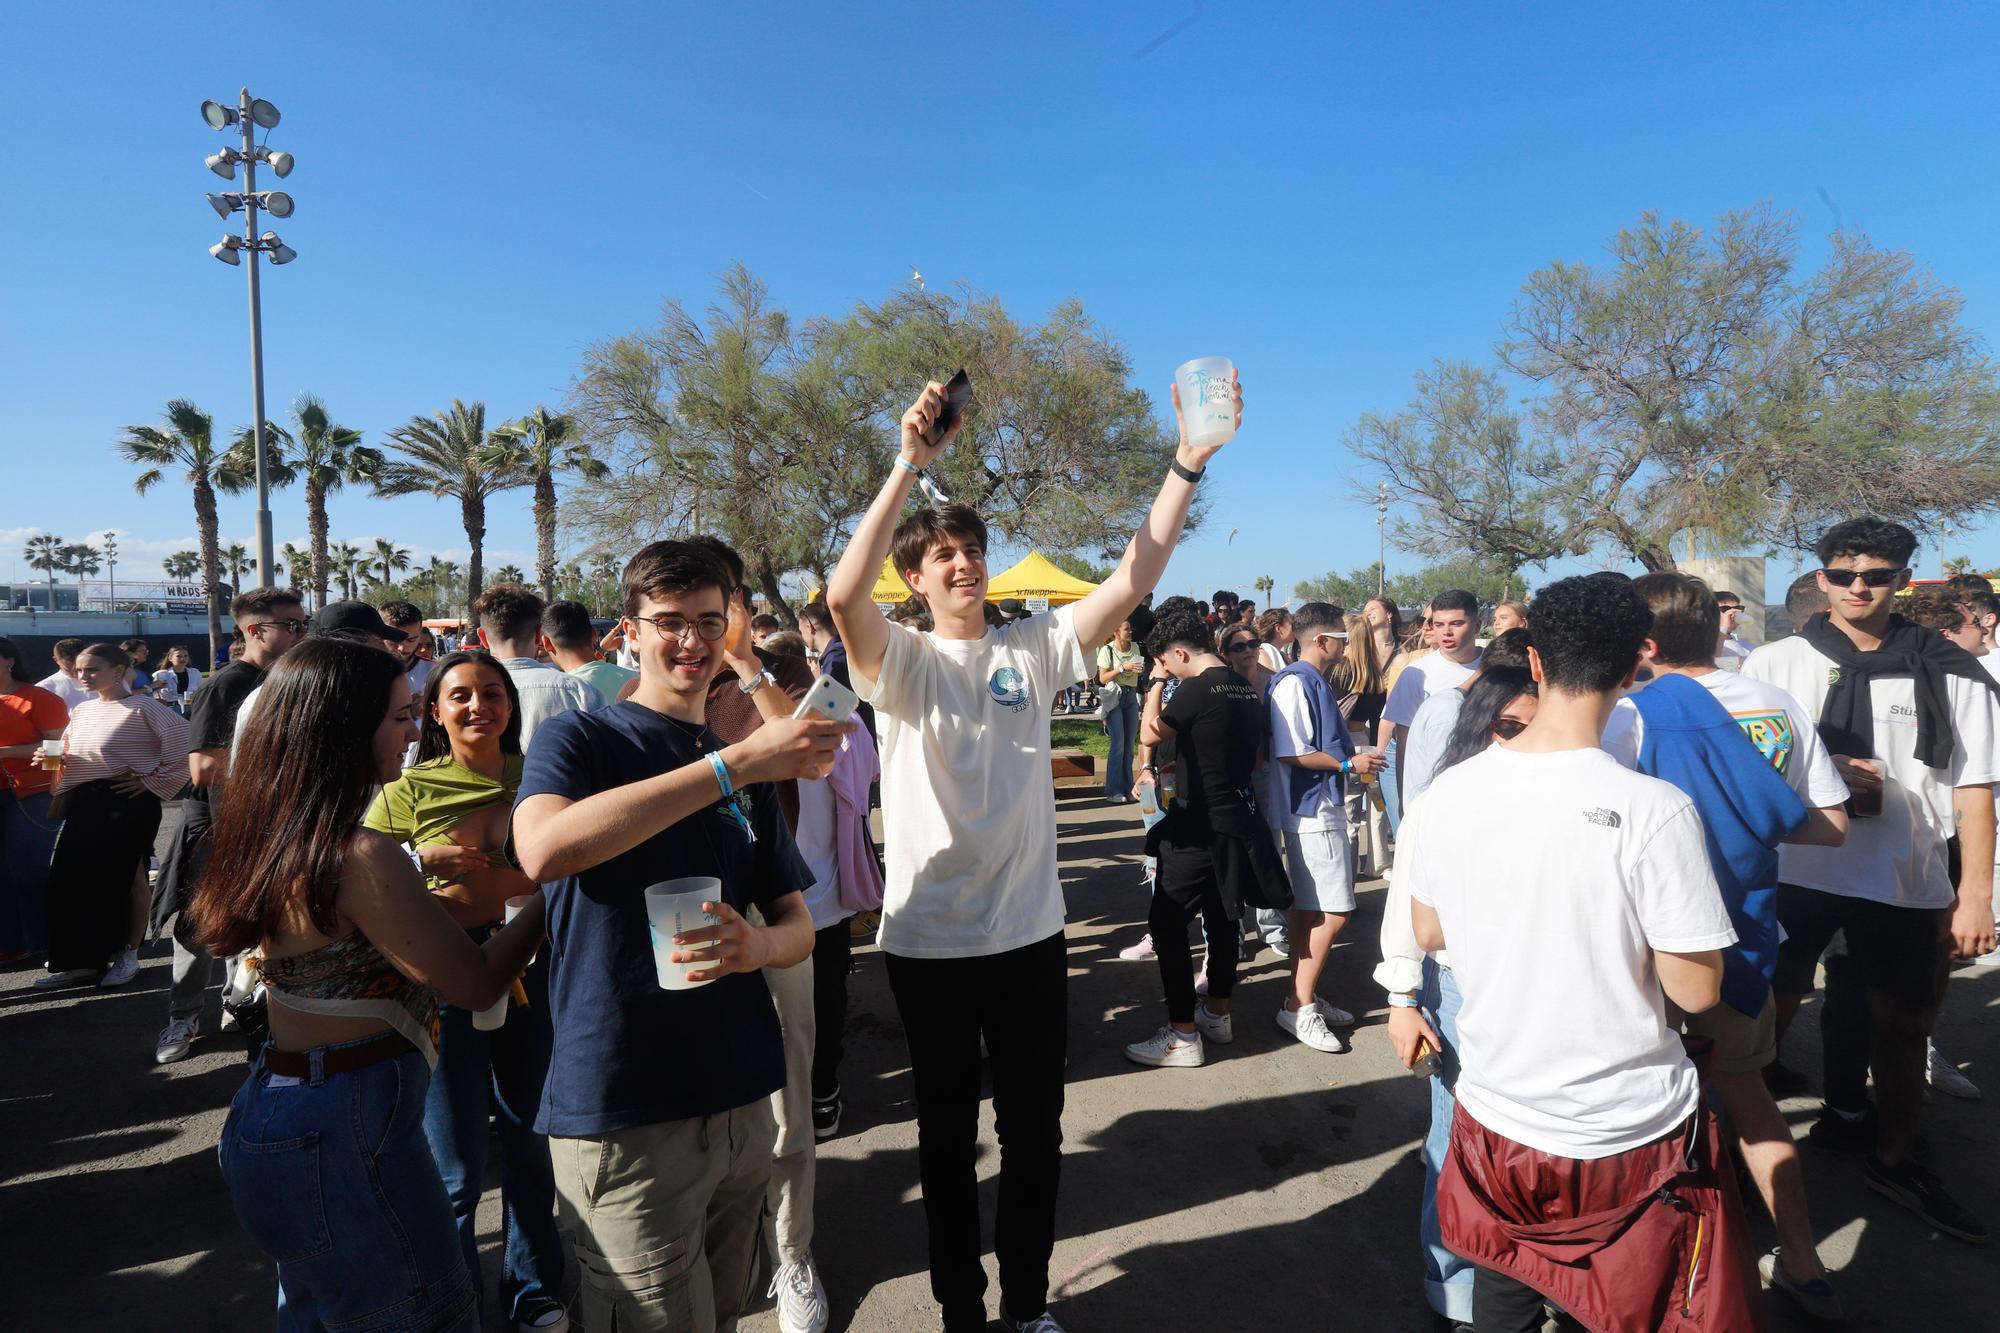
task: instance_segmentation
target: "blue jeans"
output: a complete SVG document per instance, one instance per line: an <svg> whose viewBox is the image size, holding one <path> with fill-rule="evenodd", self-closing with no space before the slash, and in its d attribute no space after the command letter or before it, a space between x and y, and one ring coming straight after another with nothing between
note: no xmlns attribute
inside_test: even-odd
<svg viewBox="0 0 2000 1333"><path fill-rule="evenodd" d="M1402 804L1399 783L1399 747L1393 739L1383 750L1384 766L1379 775L1379 782L1383 795L1390 836L1393 840L1400 823Z"/></svg>
<svg viewBox="0 0 2000 1333"><path fill-rule="evenodd" d="M474 1028L471 1011L440 1005L439 1057L424 1110L423 1128L445 1188L468 1272L479 1274L476 1211L485 1184L489 1105L498 1139L503 1217L504 1254L498 1294L511 1322L536 1305L560 1300L565 1255L556 1225L554 1175L548 1139L532 1130L553 1050L545 961L538 959L522 977L530 1001L525 1007L511 999L504 1024L491 1032Z"/></svg>
<svg viewBox="0 0 2000 1333"><path fill-rule="evenodd" d="M1134 785L1133 756L1139 717L1138 697L1133 690L1121 688L1116 702L1104 720L1109 737L1109 750L1106 767L1104 792L1107 797L1129 797Z"/></svg>
<svg viewBox="0 0 2000 1333"><path fill-rule="evenodd" d="M0 789L0 954L20 952L39 953L47 948L47 886L57 824L49 818L50 793L17 796L13 791Z"/></svg>
<svg viewBox="0 0 2000 1333"><path fill-rule="evenodd" d="M456 1244L448 1201L420 1127L428 1073L423 1056L415 1051L346 1073L324 1074L319 1061L334 1045L312 1051L313 1073L297 1081L270 1075L261 1054L233 1101L219 1144L220 1164L237 1216L253 1239L277 1264L279 1288L276 1327L281 1333L306 1333L333 1325L345 1330L434 1329L478 1333L474 1286Z"/></svg>
<svg viewBox="0 0 2000 1333"><path fill-rule="evenodd" d="M1457 1017L1461 998L1450 969L1441 968L1428 956L1424 963L1424 982L1419 998L1444 1042L1441 1072L1430 1079L1431 1123L1424 1147L1425 1183L1420 1222L1426 1297L1433 1310L1457 1322L1472 1321L1474 1266L1442 1245L1436 1198L1437 1181L1448 1150L1455 1104L1453 1091L1459 1072Z"/></svg>

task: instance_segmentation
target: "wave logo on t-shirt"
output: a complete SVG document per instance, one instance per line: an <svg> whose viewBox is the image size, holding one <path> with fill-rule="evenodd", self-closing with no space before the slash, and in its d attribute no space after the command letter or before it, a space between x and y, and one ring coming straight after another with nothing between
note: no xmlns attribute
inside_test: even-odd
<svg viewBox="0 0 2000 1333"><path fill-rule="evenodd" d="M1024 673L1014 667L1000 667L992 675L989 682L989 689L997 704L1018 712L1027 707L1029 699L1027 681Z"/></svg>
<svg viewBox="0 0 2000 1333"><path fill-rule="evenodd" d="M1796 738L1790 715L1781 708L1773 711L1736 714L1735 719L1743 733L1780 774L1788 773L1796 742Z"/></svg>

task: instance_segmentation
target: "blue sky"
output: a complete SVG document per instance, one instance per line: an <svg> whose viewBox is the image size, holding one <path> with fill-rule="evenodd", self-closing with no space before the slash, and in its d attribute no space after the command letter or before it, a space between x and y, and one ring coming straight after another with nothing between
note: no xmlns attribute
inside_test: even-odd
<svg viewBox="0 0 2000 1333"><path fill-rule="evenodd" d="M1362 411L1396 409L1432 357L1484 357L1523 278L1553 258L1595 260L1605 236L1649 208L1699 222L1764 199L1800 215L1812 263L1833 223L1821 186L1853 228L1913 253L1965 294L1973 328L2000 331L1993 64L2000 21L1978 7L1776 6L1202 5L1198 18L1140 57L1196 6L1192 5L386 4L239 7L77 4L15 8L8 19L8 190L0 201L0 356L8 371L0 578L24 578L20 542L37 528L73 539L116 527L132 578L193 538L192 510L177 487L141 501L112 446L121 428L186 395L232 426L250 419L244 279L203 253L224 230L201 197L221 185L200 160L223 145L195 109L246 84L285 113L269 144L295 152L297 215L277 227L302 258L265 276L267 401L274 416L303 389L371 436L458 398L486 400L493 421L562 398L583 346L646 323L668 295L704 306L723 267L740 259L799 317L878 299L919 267L933 286L965 279L1031 317L1073 294L1128 345L1143 383L1162 399L1174 364L1196 354L1233 356L1248 387L1247 425L1210 472L1215 514L1169 570L1169 592L1299 578L1374 558L1373 506L1356 503L1341 436ZM335 538L392 537L422 554L463 552L454 512L425 501L346 495L332 507ZM533 552L524 495L491 514L488 568ZM278 493L276 539L304 541L303 499ZM1957 544L1987 567L2000 558L2000 527L1984 526ZM223 537L250 541L254 504L224 498Z"/></svg>

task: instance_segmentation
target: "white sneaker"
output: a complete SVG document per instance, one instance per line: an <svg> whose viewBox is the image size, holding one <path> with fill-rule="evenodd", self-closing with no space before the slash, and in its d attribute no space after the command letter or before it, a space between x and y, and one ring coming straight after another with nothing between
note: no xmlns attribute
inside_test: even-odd
<svg viewBox="0 0 2000 1333"><path fill-rule="evenodd" d="M1018 1321L1007 1315L1003 1307L1001 1315L1001 1323L1006 1333L1065 1333L1060 1324L1047 1312L1026 1321Z"/></svg>
<svg viewBox="0 0 2000 1333"><path fill-rule="evenodd" d="M38 990L50 990L96 979L98 975L96 969L68 969L52 972L34 982L32 988Z"/></svg>
<svg viewBox="0 0 2000 1333"><path fill-rule="evenodd" d="M1981 1090L1944 1055L1935 1047L1934 1043L1929 1043L1927 1076L1930 1087L1937 1091L1956 1098L1967 1100L1977 1100L1982 1098Z"/></svg>
<svg viewBox="0 0 2000 1333"><path fill-rule="evenodd" d="M518 1333L569 1333L572 1325L565 1309L559 1304L551 1302L528 1318L518 1321L515 1326Z"/></svg>
<svg viewBox="0 0 2000 1333"><path fill-rule="evenodd" d="M174 1063L186 1058L199 1034L198 1018L172 1018L160 1036L155 1053L156 1064Z"/></svg>
<svg viewBox="0 0 2000 1333"><path fill-rule="evenodd" d="M1125 1050L1127 1057L1135 1063L1155 1067L1198 1067L1206 1063L1199 1033L1187 1036L1167 1025L1161 1027L1153 1037L1143 1042L1128 1044Z"/></svg>
<svg viewBox="0 0 2000 1333"><path fill-rule="evenodd" d="M1280 1028L1296 1037L1301 1043L1320 1051L1331 1053L1346 1053L1351 1049L1347 1040L1332 1030L1323 1014L1317 1007L1295 1011L1282 1008L1277 1013L1277 1023Z"/></svg>
<svg viewBox="0 0 2000 1333"><path fill-rule="evenodd" d="M803 1261L780 1266L774 1274L768 1295L776 1296L778 1321L781 1333L823 1333L828 1326L830 1314L827 1297L812 1261L809 1257Z"/></svg>
<svg viewBox="0 0 2000 1333"><path fill-rule="evenodd" d="M1330 1027L1353 1027L1358 1022L1354 1014L1332 1005L1321 998L1315 997L1315 1006Z"/></svg>
<svg viewBox="0 0 2000 1333"><path fill-rule="evenodd" d="M1117 958L1123 961L1153 961L1156 957L1150 933L1143 936L1139 942L1118 951Z"/></svg>
<svg viewBox="0 0 2000 1333"><path fill-rule="evenodd" d="M2000 948L1995 950L1975 957L1968 961L1973 966L2000 967Z"/></svg>
<svg viewBox="0 0 2000 1333"><path fill-rule="evenodd" d="M135 950L127 949L120 952L97 983L100 988L113 988L123 986L135 978L139 969L139 961Z"/></svg>
<svg viewBox="0 0 2000 1333"><path fill-rule="evenodd" d="M1194 1016L1194 1023L1203 1039L1221 1044L1231 1044L1233 1040L1233 1024L1231 1015L1227 1013L1218 1014L1211 1011L1206 1004L1197 1004Z"/></svg>

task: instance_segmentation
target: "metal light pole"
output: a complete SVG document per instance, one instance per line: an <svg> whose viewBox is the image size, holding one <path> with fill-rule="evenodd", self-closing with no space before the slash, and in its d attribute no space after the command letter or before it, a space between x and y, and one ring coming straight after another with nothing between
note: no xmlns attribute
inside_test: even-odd
<svg viewBox="0 0 2000 1333"><path fill-rule="evenodd" d="M1385 528L1388 505L1388 489L1385 483L1378 483L1378 491L1376 500L1378 535L1378 597L1384 596L1386 584L1386 549Z"/></svg>
<svg viewBox="0 0 2000 1333"><path fill-rule="evenodd" d="M244 251L249 255L247 268L253 400L252 438L257 502L255 538L258 582L267 587L275 582L271 512L269 508L269 461L265 423L261 328L260 255L269 254L272 263L282 265L296 258L296 252L282 242L275 232L258 233L258 214L261 209L282 220L294 212L293 198L280 190L260 194L256 187L256 163L264 160L281 179L289 175L294 161L289 153L275 152L254 143L257 128L272 129L281 121L279 110L268 101L253 98L247 87L240 90L238 105L233 109L212 101L202 103L203 120L219 132L234 124L240 128L242 149L227 149L206 159L206 166L232 182L236 164L243 164L245 191L208 196L209 202L223 218L240 209L246 215L243 236L228 235L209 252L223 262L240 266Z"/></svg>
<svg viewBox="0 0 2000 1333"><path fill-rule="evenodd" d="M116 612L115 581L115 573L118 548L115 533L108 532L103 540L102 549L108 566L110 610Z"/></svg>

